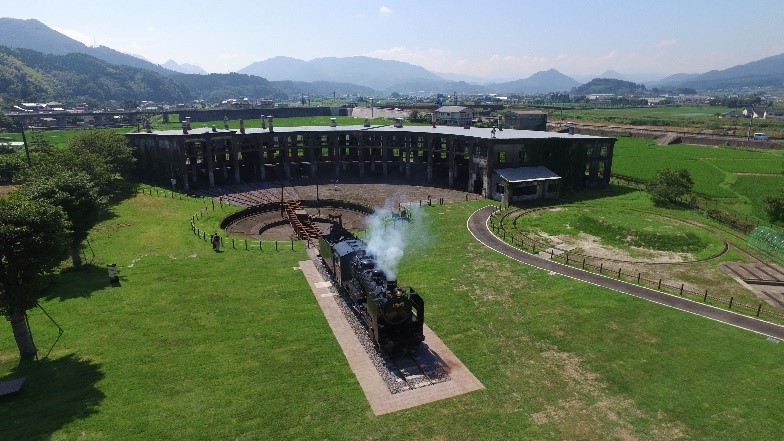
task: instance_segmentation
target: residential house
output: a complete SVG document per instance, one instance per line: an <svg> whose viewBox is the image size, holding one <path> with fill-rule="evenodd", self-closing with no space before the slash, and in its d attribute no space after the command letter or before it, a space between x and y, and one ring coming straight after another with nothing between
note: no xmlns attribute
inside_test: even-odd
<svg viewBox="0 0 784 441"><path fill-rule="evenodd" d="M435 123L439 125L462 126L470 126L473 119L473 113L471 109L463 106L442 106L435 110Z"/></svg>

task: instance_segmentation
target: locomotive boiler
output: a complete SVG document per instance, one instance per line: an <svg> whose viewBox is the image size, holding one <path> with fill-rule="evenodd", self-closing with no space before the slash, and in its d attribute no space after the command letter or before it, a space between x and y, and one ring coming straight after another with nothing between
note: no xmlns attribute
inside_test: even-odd
<svg viewBox="0 0 784 441"><path fill-rule="evenodd" d="M369 251L367 244L343 229L334 227L330 234L321 236L320 241L320 253L335 282L348 293L359 316L363 322L373 343L382 350L389 353L408 352L424 341L423 327L424 321L424 300L412 287L398 285L396 280L389 278L385 272L378 267L378 262Z"/></svg>

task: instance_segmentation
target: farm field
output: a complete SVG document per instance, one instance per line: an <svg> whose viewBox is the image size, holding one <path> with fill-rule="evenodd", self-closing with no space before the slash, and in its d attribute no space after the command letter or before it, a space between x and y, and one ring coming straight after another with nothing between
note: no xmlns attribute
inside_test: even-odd
<svg viewBox="0 0 784 441"><path fill-rule="evenodd" d="M784 120L754 119L749 126L749 119L718 118L718 115L731 111L741 111L742 109L702 105L683 105L675 106L609 108L599 108L583 109L566 107L562 110L548 110L548 119L557 123L570 121L580 124L588 124L611 125L695 133L707 133L719 135L730 135L747 136L747 132L767 132L772 138L779 139L784 138Z"/></svg>
<svg viewBox="0 0 784 441"><path fill-rule="evenodd" d="M779 380L784 372L784 346L742 330L520 265L481 246L465 229L465 219L488 200L424 207L430 230L426 240L414 241L407 251L400 269L400 282L416 287L428 303L428 324L483 383L485 390L375 418L301 273L294 267L307 256L301 245L276 252L238 249L215 253L190 231L190 217L204 207L204 201L138 194L113 208L111 215L93 230L89 239L95 255L87 271L67 271L55 276L41 304L66 331L46 360L20 365L10 329L0 333L0 376L27 376L22 395L0 402L0 439L587 439L774 439L780 435L778 399L784 391ZM31 312L33 334L44 354L58 334L39 309ZM105 264L118 264L122 286L108 286Z"/></svg>
<svg viewBox="0 0 784 441"><path fill-rule="evenodd" d="M651 178L662 168L687 169L695 183L693 191L715 199L739 213L765 221L766 217L762 205L762 199L765 195L784 190L784 150L748 150L679 144L667 146L659 146L652 140L640 138L620 137L615 145L612 174L624 175L646 180Z"/></svg>

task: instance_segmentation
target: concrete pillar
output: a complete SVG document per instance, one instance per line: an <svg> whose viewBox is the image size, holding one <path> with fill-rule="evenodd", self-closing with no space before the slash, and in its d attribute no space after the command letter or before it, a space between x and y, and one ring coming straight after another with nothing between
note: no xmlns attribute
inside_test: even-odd
<svg viewBox="0 0 784 441"><path fill-rule="evenodd" d="M262 181L266 180L266 171L264 154L265 150L263 142L260 142L258 147L259 163L259 176Z"/></svg>
<svg viewBox="0 0 784 441"><path fill-rule="evenodd" d="M433 145L435 141L431 140L429 149L426 151L427 157L427 182L432 184L433 178L433 158L434 152Z"/></svg>
<svg viewBox="0 0 784 441"><path fill-rule="evenodd" d="M365 154L366 144L364 136L360 135L358 139L358 144L357 148L359 169L359 174L360 178L363 178L365 174L365 165L364 160Z"/></svg>
<svg viewBox="0 0 784 441"><path fill-rule="evenodd" d="M399 155L398 160L398 171L401 175L404 171L404 160L405 156L407 139L405 139L401 142L398 136L396 142Z"/></svg>
<svg viewBox="0 0 784 441"><path fill-rule="evenodd" d="M187 168L187 158L184 140L178 144L178 163L179 179L181 180L184 191L189 191L189 178Z"/></svg>
<svg viewBox="0 0 784 441"><path fill-rule="evenodd" d="M211 188L215 187L215 179L214 175L215 163L215 156L214 141L208 141L206 146L205 151L206 166L208 174L209 185Z"/></svg>
<svg viewBox="0 0 784 441"><path fill-rule="evenodd" d="M291 179L291 167L289 151L288 146L288 136L282 136L278 138L279 140L279 145L280 157L282 162L284 179L288 180ZM272 124L270 122L270 128L272 128Z"/></svg>
<svg viewBox="0 0 784 441"><path fill-rule="evenodd" d="M198 173L199 169L198 160L199 151L198 144L194 144L192 155L190 158L191 168L191 178L193 183L197 183L198 179Z"/></svg>
<svg viewBox="0 0 784 441"><path fill-rule="evenodd" d="M333 162L335 172L335 177L338 178L340 177L340 173L341 153L340 149L338 145L338 140L336 136L332 140Z"/></svg>
<svg viewBox="0 0 784 441"><path fill-rule="evenodd" d="M388 168L387 159L389 151L389 144L391 139L389 136L385 136L381 139L383 140L383 145L381 149L382 156L381 161L382 159L382 172L385 179L388 175Z"/></svg>
<svg viewBox="0 0 784 441"><path fill-rule="evenodd" d="M405 156L405 170L406 178L410 178L411 171L412 149L412 143L410 139L408 139L407 142L407 147L405 150L406 155Z"/></svg>
<svg viewBox="0 0 784 441"><path fill-rule="evenodd" d="M235 184L239 185L241 183L240 168L238 147L237 142L233 140L230 141L230 154L232 162L232 166L234 173Z"/></svg>

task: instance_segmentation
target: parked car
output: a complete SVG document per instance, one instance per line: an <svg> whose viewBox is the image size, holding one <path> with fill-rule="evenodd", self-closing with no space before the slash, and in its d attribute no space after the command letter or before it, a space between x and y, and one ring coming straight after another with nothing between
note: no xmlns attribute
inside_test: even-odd
<svg viewBox="0 0 784 441"><path fill-rule="evenodd" d="M765 141L769 140L769 136L765 133L759 132L753 134L753 139L756 140Z"/></svg>

